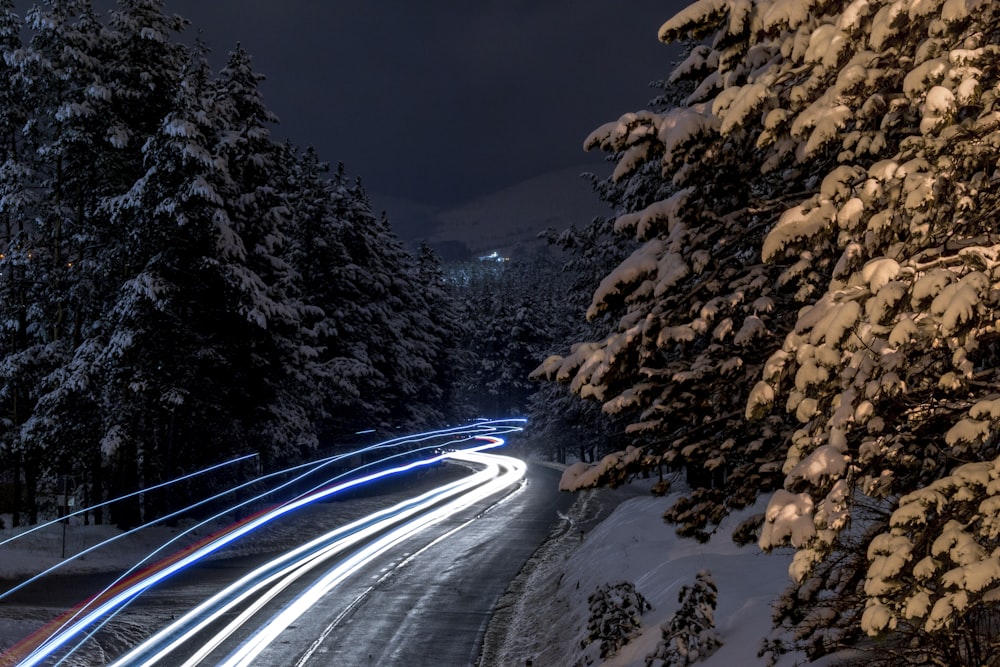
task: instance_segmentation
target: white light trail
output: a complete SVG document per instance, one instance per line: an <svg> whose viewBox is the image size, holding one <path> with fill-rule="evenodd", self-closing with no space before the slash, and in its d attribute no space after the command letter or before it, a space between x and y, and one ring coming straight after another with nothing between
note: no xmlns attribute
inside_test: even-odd
<svg viewBox="0 0 1000 667"><path fill-rule="evenodd" d="M505 489L521 480L526 472L525 464L518 459L474 452L453 453L452 458L486 465L491 477L490 482L460 496L440 507L419 516L413 520L394 529L338 564L302 593L266 624L222 663L220 667L247 667L285 630L339 584L362 567L392 547L450 516ZM501 462L507 469L506 474L500 474L499 469Z"/></svg>
<svg viewBox="0 0 1000 667"><path fill-rule="evenodd" d="M233 621L200 648L184 665L197 664L276 595L310 571L339 553L449 498L488 483L497 475L495 463L492 468L481 471L360 519L317 538L302 546L257 568L154 635L115 662L113 666L138 665L154 665L227 612L266 587L270 587ZM444 456L461 460L462 453L453 453Z"/></svg>
<svg viewBox="0 0 1000 667"><path fill-rule="evenodd" d="M446 458L465 460L463 456L476 456L470 452L501 446L504 441L487 433L503 434L521 430L524 419L507 419L480 422L476 424L397 438L364 448L366 452L402 444L423 443L436 439L449 438L453 440L439 443L438 447L476 440L487 443L478 446L383 470L335 485L318 488L233 528L161 568L134 576L131 580L122 582L124 575L117 580L115 588L106 588L43 639L30 653L20 666L29 667L39 664L76 637L87 632L87 628L107 621L108 615L115 613L144 591L210 553L285 514L317 500L349 488ZM309 544L318 551L307 557L301 556L309 548L307 544L293 552L306 560L275 572L253 590L258 590L269 583L296 573L284 586L363 537L354 538L348 533L353 531L368 537L371 533L356 522L324 537L343 542L340 547L318 546L316 540ZM403 520L421 510L407 510L398 506L367 518L373 522L385 522L379 530ZM465 480L440 488L426 495L459 494L459 488L465 488ZM432 449L435 445L422 445L414 451ZM247 596L227 604L229 609ZM343 456L323 460L329 462ZM423 502L416 498L411 503ZM78 643L70 652L80 647Z"/></svg>

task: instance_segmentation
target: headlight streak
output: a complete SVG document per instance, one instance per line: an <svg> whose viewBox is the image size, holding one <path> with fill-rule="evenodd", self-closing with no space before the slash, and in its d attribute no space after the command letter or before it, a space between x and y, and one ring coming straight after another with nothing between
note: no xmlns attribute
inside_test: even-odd
<svg viewBox="0 0 1000 667"><path fill-rule="evenodd" d="M70 561L136 532L147 526L164 521L236 491L272 477L308 467L308 471L297 477L234 506L228 508L180 533L151 552L91 598L40 632L53 635L69 624L87 609L89 605L106 594L140 567L166 548L202 526L303 479L331 463L360 454L405 444L419 443L447 435L466 435L463 441L475 438L471 433L480 433L487 431L506 433L521 429L506 422L523 422L524 420L512 419L493 422L490 428L463 426L396 438L360 449L278 471L237 486L139 527L113 537L78 553L8 590L0 594L0 600L59 568ZM299 497L306 495L325 485L364 469L434 447L426 446L387 457L333 477L314 487ZM71 654L90 638L114 616L111 615L86 635L67 655ZM187 548L191 550L213 539L214 535ZM33 635L19 644L23 644L33 639ZM177 556L184 555L183 549ZM167 560L159 565L167 565ZM50 626L58 626L53 631ZM121 608L128 604L126 600ZM244 520L252 520L253 516Z"/></svg>
<svg viewBox="0 0 1000 667"><path fill-rule="evenodd" d="M221 663L221 667L245 667L252 664L255 658L287 628L340 583L363 566L397 544L452 515L499 492L523 478L525 471L524 463L516 459L472 452L454 452L450 456L455 459L484 464L490 472L492 480L480 488L472 490L440 507L418 517L412 521L396 528L338 564L298 596ZM499 466L501 462L511 470L505 475L499 475Z"/></svg>
<svg viewBox="0 0 1000 667"><path fill-rule="evenodd" d="M204 525L227 514L259 500L303 479L330 464L370 450L356 450L313 462L301 464L270 473L235 486L137 527L123 532L85 549L67 558L0 594L0 600L62 567L68 563L89 553L142 530L148 527L171 519L230 494L271 478L306 468L308 471L276 487L271 488L256 496L230 507L207 519L183 531L162 545L130 569L112 584L113 585L132 572L164 548ZM145 489L121 498L128 498L145 492L151 489Z"/></svg>
<svg viewBox="0 0 1000 667"><path fill-rule="evenodd" d="M397 570L405 566L424 552L462 530L492 510L513 498L524 489L524 478L522 473L518 489L504 496L481 513L448 531L404 558L394 566L393 570L385 573L341 611L335 619L331 621L319 636L299 658L293 667L304 667L326 639L347 615L368 596L368 594L389 577Z"/></svg>
<svg viewBox="0 0 1000 667"><path fill-rule="evenodd" d="M439 461L450 455L445 454L363 476L332 486L327 486L341 477L395 458L435 447L431 445L388 457L337 476L293 500L248 518L220 534L213 536L146 570L124 582L126 577L157 553L192 530L300 480L332 462L355 455L404 444L418 443L445 436L465 436L462 441L473 439L488 440L487 444L465 450L476 451L502 445L503 441L483 433L507 433L521 430L522 419L505 419L397 438L308 464L304 464L266 475L195 504L176 513L156 520L162 521L235 490L274 476L307 467L312 468L298 477L228 509L198 524L159 547L102 591L86 602L56 629L45 632L46 638L36 640L41 644L20 664L26 666L35 665L48 657L106 614L117 613L137 596L160 581L265 524L304 505L344 490ZM55 569L54 567L0 595L0 599ZM79 553L76 558L142 527L129 531ZM94 628L60 662L79 648L96 633ZM13 648L30 651L29 638ZM98 629L108 621L110 617L99 624ZM92 605L97 606L85 614ZM454 439L448 446L454 446Z"/></svg>
<svg viewBox="0 0 1000 667"><path fill-rule="evenodd" d="M387 525L398 522L411 515L428 503L424 502L419 508L404 509L427 498L439 503L442 495L455 493L479 483L484 475L451 483L403 503L391 509L378 512L350 525L351 530L368 523L373 523L383 515L393 515L373 528L357 531L333 545L324 547L321 551L309 556L307 562L298 562L281 584L273 586L270 592L243 613L230 628L217 636L217 643L201 650L206 654L238 627L241 623L282 590L317 565L374 532L384 530ZM153 664L207 624L212 623L218 615L233 607L260 588L286 572L282 571L237 598L230 600L225 606L186 631L182 638L174 641L170 646L143 664ZM228 588L159 633L157 637L176 633L181 625L188 624L206 610L217 604L229 594L246 584L249 578L259 576L266 566L246 576L239 584ZM343 533L347 529L338 529L295 551L290 555L270 563L272 569L281 563L333 538L337 534ZM502 439L489 436L474 436L486 443L462 451L478 451L493 448L505 444ZM117 664L131 664L142 655L137 647ZM444 454L420 463L431 463L448 458L455 458L455 455ZM312 502L313 498L306 498L304 503ZM317 497L327 492L317 492Z"/></svg>
<svg viewBox="0 0 1000 667"><path fill-rule="evenodd" d="M134 572L144 563L150 560L153 556L181 538L186 534L206 524L231 512L245 504L251 503L283 487L300 480L313 473L315 468L297 478L248 500L241 504L227 509L184 531L160 546L126 571L101 591L68 615L69 617L62 621L61 625L51 632L59 632L86 611L93 601L98 600ZM83 636L75 645L68 650L65 654L55 665L60 665L96 635L98 631L126 608L142 591L124 599L120 604L88 631ZM415 452L436 448L435 446L426 446L417 449L393 455L359 467L329 479L298 496L288 503L294 502L309 495L343 477L356 473L365 468L382 464L393 459L411 455ZM442 460L442 455L431 459L417 462L413 465L405 466L387 471L383 474L375 474L355 481L360 483L376 480L392 474L409 471L416 467L431 464ZM224 535L225 531L221 531L177 553L173 558L177 558L208 542L217 536ZM149 576L151 571L165 567L172 559L165 559L158 564L137 575L133 579ZM478 439L487 439L488 436L473 435L461 439L462 442ZM267 509L245 519L244 523L249 522L257 516L263 515ZM333 490L334 493L351 487L350 483ZM478 448L499 446L503 442L499 440L495 443L484 446ZM233 524L227 531L236 529L240 524ZM428 438L420 438L421 442ZM85 632L81 627L80 632ZM282 504L275 507L282 507ZM510 432L506 430L502 433ZM453 446L455 441L451 441Z"/></svg>
<svg viewBox="0 0 1000 667"><path fill-rule="evenodd" d="M0 541L0 547L42 529L95 509L107 506L113 503L166 487L218 469L236 463L252 458L259 456L255 453L242 456L210 466L186 475L170 480L90 506L82 508L57 519L42 523L22 532Z"/></svg>
<svg viewBox="0 0 1000 667"><path fill-rule="evenodd" d="M115 580L125 588L116 594L113 584L87 602L67 621L58 628L51 638L34 651L22 665L29 667L46 658L103 616L121 608L142 592L167 577L194 563L251 531L284 514L316 500L379 478L405 471L443 459L443 455L435 458L353 480L331 487L308 498L287 503L255 516L214 538L198 544L194 549L178 560L168 563L165 567L141 573L135 576L135 583L123 582L121 577ZM88 633L73 649L70 654L92 637L94 633ZM225 511L201 523L207 523L229 513ZM101 596L109 593L113 596L101 603ZM86 611L92 603L100 603L89 612ZM134 572L136 565L128 571Z"/></svg>
<svg viewBox="0 0 1000 667"><path fill-rule="evenodd" d="M179 540L187 534L233 511L273 493L278 490L303 479L322 467L346 456L353 456L357 451L323 460L322 464L293 479L223 511L183 531L148 554L90 599L57 621L58 626L52 633L59 632L86 611L92 602L98 600L125 580L140 567L171 544ZM292 503L311 494L343 477L355 474L366 468L377 466L397 458L411 456L415 453L429 449L438 449L438 445L430 445L392 455L358 467L329 479L287 502ZM123 600L120 604L96 625L84 634L77 644L70 648L63 657L54 665L57 667L95 636L97 632L128 606L139 595L136 594ZM418 467L431 464L442 460L442 455L432 459L416 462L415 465L405 466L387 471L385 475L377 473L357 480L359 483L377 480L389 475L408 471ZM172 558L176 559L232 529L233 530L241 524L235 524L224 531L221 531L198 542L175 554ZM448 443L453 446L458 442L466 442L474 440L489 440L492 436L460 434L466 436L457 441L453 440ZM172 559L168 558L142 572L133 579L149 576L150 572L168 565ZM394 447L402 443L426 441L432 437L419 437L415 439L408 437L393 439ZM504 441L497 439L489 444L467 449L469 452L502 445ZM230 490L179 511L180 513L233 491ZM119 535L78 554L80 556L97 547L124 536ZM503 430L496 430L496 432L505 433L521 429L518 427L507 427ZM263 515L267 510L262 511L243 520L248 523L257 516ZM30 581L21 584L4 595L28 584ZM385 443L379 443L374 449L385 448ZM168 515L156 520L163 521L172 517ZM447 434L453 434L458 429L448 429ZM55 568L51 568L34 578L40 577ZM351 486L343 486L333 492L341 491ZM255 483L265 478L259 478L246 484ZM483 429L476 429L473 433L481 433ZM149 522L146 526L156 522Z"/></svg>
<svg viewBox="0 0 1000 667"><path fill-rule="evenodd" d="M113 666L138 665L154 665L201 630L215 621L235 606L266 586L271 587L188 659L181 666L197 664L272 599L305 574L352 546L403 521L445 499L487 482L492 475L492 471L484 470L388 508L330 532L287 554L271 561L245 576L152 637L116 661ZM156 654L149 656L150 650L162 647ZM228 599L221 607L218 603ZM246 587L258 579L251 587Z"/></svg>
<svg viewBox="0 0 1000 667"><path fill-rule="evenodd" d="M487 432L496 432L496 428L481 428L487 424L478 424L474 426L463 426L396 438L319 460L294 466L267 474L231 488L181 509L98 543L67 558L0 594L0 600L62 567L68 563L89 553L152 525L163 522L230 494L271 478L305 468L311 468L308 472L248 500L226 509L214 517L181 533L160 547L165 547L208 522L262 498L301 480L328 465L344 459L382 449L420 442L454 433L465 434ZM157 485L75 512L77 514L162 487ZM328 480L324 484L360 470L388 460L430 448L424 447L368 464ZM56 522L57 520L36 527L2 542L0 546L12 540ZM491 426L526 420L508 419L489 422ZM507 424L501 434L521 428ZM232 461L208 469L215 469ZM132 568L126 574L133 572L136 568ZM252 454L242 458L258 456ZM147 558L139 563L146 562Z"/></svg>

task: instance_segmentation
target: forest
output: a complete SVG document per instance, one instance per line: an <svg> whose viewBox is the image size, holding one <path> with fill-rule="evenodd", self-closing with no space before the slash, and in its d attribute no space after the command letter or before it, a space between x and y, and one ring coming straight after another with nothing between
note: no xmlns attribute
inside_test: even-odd
<svg viewBox="0 0 1000 667"><path fill-rule="evenodd" d="M408 251L344 165L330 170L313 150L274 141L250 56L237 47L217 73L208 66L204 46L181 41L184 20L164 14L157 0L120 0L104 21L85 0L54 0L18 19L9 0L0 0L0 311L0 501L18 522L35 523L60 482L71 478L84 505L151 485L235 455L255 453L263 469L306 457L363 429L442 424L483 413L529 416L528 437L540 456L580 461L563 480L565 490L622 484L638 475L659 475L663 494L682 470L687 490L663 517L680 535L706 540L729 513L765 500L767 509L736 528L733 540L794 553L787 591L775 605L774 623L786 639L765 640L760 652L775 662L793 643L813 660L845 649L865 650L868 664L994 665L1000 649L1000 355L1000 247L996 219L1000 201L1000 13L989 0L697 0L660 26L660 40L685 46L646 107L599 125L582 143L614 163L610 178L592 177L593 191L614 214L546 234L554 253L529 262L442 264L429 247ZM134 526L164 510L147 501L88 519Z"/></svg>
<svg viewBox="0 0 1000 667"><path fill-rule="evenodd" d="M1000 652L1000 464L997 429L1000 424L1000 238L997 231L1000 128L1000 14L995 3L979 0L696 0L659 26L659 39L686 47L650 106L597 126L584 145L617 161L611 181L623 194L612 230L639 245L593 288L587 316L613 322L545 360L533 375L556 382L627 421L627 433L647 439L572 471L563 488L621 484L634 475L679 466L696 472L695 481L663 517L683 535L706 540L729 512L764 501L766 509L738 526L732 538L793 555L788 589L774 607L775 639L766 639L760 653L775 661L792 643L813 659L848 649L867 665L994 665Z"/></svg>
<svg viewBox="0 0 1000 667"><path fill-rule="evenodd" d="M263 101L250 55L237 46L216 73L208 65L208 46L185 38L186 19L165 13L160 0L123 0L104 18L85 0L61 0L39 4L20 18L7 0L0 2L0 426L0 508L18 527L65 510L68 496L79 506L91 507L240 455L255 454L253 463L221 470L208 482L191 482L183 493L194 497L356 440L354 433L439 426L479 415L523 413L532 383L526 378L547 344L534 321L525 321L530 266L502 271L475 263L445 268L428 246L410 251L394 234L387 214L374 212L359 178L340 165L331 169L314 150L271 138L276 119ZM87 521L130 527L165 514L176 498L146 494L84 515ZM521 291L515 298L498 287L500 280Z"/></svg>

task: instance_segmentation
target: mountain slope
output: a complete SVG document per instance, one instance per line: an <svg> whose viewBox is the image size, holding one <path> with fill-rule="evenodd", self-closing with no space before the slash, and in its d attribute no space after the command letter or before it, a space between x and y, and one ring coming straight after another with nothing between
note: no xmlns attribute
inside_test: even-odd
<svg viewBox="0 0 1000 667"><path fill-rule="evenodd" d="M580 166L547 173L453 208L430 213L425 210L421 212L425 222L423 232L413 224L396 226L403 240L412 243L426 241L445 259L464 259L488 254L495 251L505 256L527 256L543 250L546 244L536 236L547 228L563 229L573 226L581 227L587 224L596 216L609 215L610 211L591 189L589 182L580 175L594 169L590 166ZM390 209L390 219L396 219Z"/></svg>

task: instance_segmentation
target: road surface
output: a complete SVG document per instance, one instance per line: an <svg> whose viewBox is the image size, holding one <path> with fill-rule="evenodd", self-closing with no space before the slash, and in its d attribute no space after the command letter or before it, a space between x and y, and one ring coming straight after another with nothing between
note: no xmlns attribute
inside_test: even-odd
<svg viewBox="0 0 1000 667"><path fill-rule="evenodd" d="M390 549L311 604L308 613L296 619L244 664L281 665L473 665L476 661L486 624L498 598L523 564L559 522L559 512L566 512L573 496L557 492L558 471L530 465L524 482L515 493L496 494ZM255 557L205 563L177 578L160 583L99 633L98 646L70 658L65 665L103 663L121 654L136 640L137 627L146 636L185 612L191 604L258 566L265 559ZM262 617L273 616L293 598L302 587L281 592L247 625L198 654L198 642L211 637L220 624L195 635L182 652L156 664L182 664L178 655L194 656L208 664L218 664L231 657ZM121 628L127 629L132 641L124 643ZM235 617L234 611L222 619L223 624ZM50 589L59 589L57 578Z"/></svg>
<svg viewBox="0 0 1000 667"><path fill-rule="evenodd" d="M542 466L529 466L524 489L477 517L467 515L448 522L442 532L463 526L460 530L410 556L409 549L361 573L350 589L316 607L309 621L289 631L261 657L261 664L306 666L335 665L377 665L389 667L459 667L476 664L487 622L499 597L529 557L559 523L559 513L567 513L574 496L558 492L559 472Z"/></svg>

